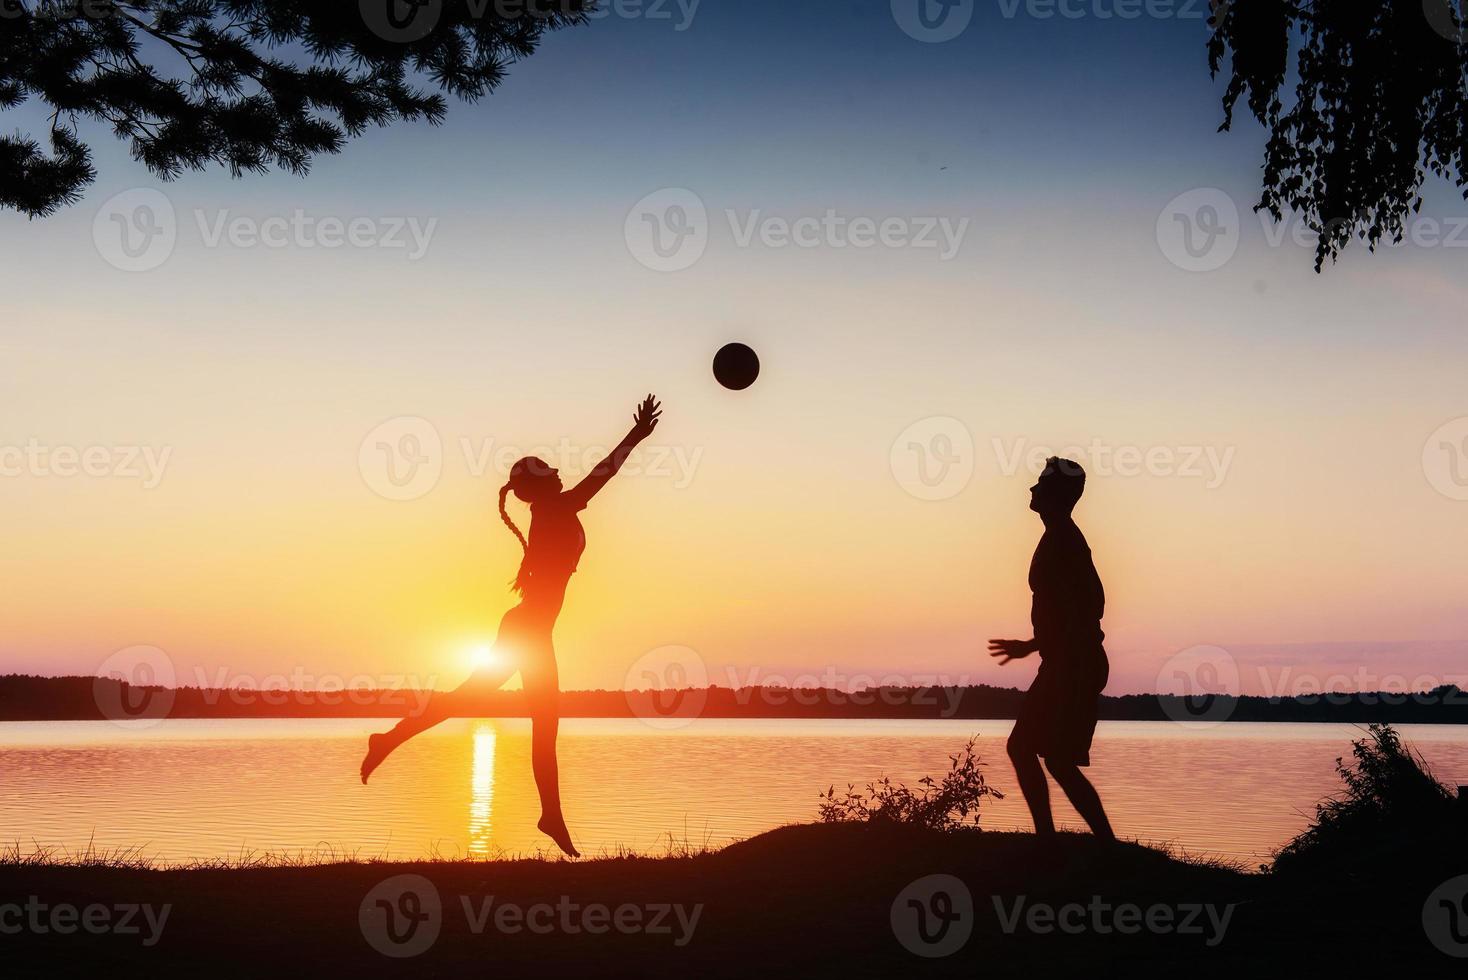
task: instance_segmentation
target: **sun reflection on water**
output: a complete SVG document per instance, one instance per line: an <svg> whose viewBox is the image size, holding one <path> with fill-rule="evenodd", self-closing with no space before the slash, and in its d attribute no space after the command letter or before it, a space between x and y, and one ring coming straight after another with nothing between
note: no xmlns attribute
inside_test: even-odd
<svg viewBox="0 0 1468 980"><path fill-rule="evenodd" d="M475 726L472 737L471 787L468 832L468 851L471 856L484 858L491 855L493 849L491 841L493 829L492 818L494 791L494 775L496 748L496 731L491 724L483 722Z"/></svg>

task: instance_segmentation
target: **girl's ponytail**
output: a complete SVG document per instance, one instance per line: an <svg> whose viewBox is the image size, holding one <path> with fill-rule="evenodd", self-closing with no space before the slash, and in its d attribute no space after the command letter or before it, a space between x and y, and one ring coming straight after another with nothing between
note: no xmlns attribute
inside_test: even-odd
<svg viewBox="0 0 1468 980"><path fill-rule="evenodd" d="M505 525L509 528L521 545L524 556L520 567L515 578L512 583L512 590L523 596L530 577L528 553L528 542L508 513L506 506L507 497L511 489L511 484L507 482L499 491L499 506L500 514Z"/></svg>

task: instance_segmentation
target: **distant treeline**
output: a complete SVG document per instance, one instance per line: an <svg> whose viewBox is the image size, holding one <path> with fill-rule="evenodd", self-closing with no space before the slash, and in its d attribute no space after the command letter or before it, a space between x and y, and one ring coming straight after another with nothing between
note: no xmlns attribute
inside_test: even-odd
<svg viewBox="0 0 1468 980"><path fill-rule="evenodd" d="M0 720L143 720L157 718L246 718L401 717L421 705L429 692L413 689L306 690L137 686L111 678L0 675ZM959 687L883 687L851 692L822 688L750 687L631 692L598 690L565 692L560 696L563 717L726 718L789 718L1014 719L1023 691L980 685ZM1288 698L1152 695L1104 696L1099 717L1108 720L1437 723L1468 724L1468 694L1451 685L1417 693L1377 692L1314 695ZM525 717L526 711L522 692L502 691L476 701L474 715L485 717Z"/></svg>

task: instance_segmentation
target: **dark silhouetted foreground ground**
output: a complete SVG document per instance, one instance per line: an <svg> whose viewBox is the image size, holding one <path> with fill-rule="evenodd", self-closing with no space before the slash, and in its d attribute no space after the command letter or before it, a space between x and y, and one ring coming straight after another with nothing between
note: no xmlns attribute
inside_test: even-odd
<svg viewBox="0 0 1468 980"><path fill-rule="evenodd" d="M713 853L689 857L475 863L355 864L236 870L158 870L41 866L0 866L0 952L5 976L195 977L258 976L570 977L937 976L1211 976L1286 968L1311 970L1310 978L1374 975L1447 976L1464 965L1433 947L1422 924L1424 901L1450 874L1442 867L1411 868L1386 885L1372 872L1303 885L1298 879L1184 862L1136 845L1101 846L1088 836L1064 835L1050 853L1031 835L970 832L946 835L911 828L842 824L787 827ZM127 906L147 904L156 923L162 906L172 907L159 933L141 910L132 915L133 934L86 930L83 917L120 923ZM63 906L76 909L75 932L58 934L68 922ZM971 906L948 878L952 875L968 890Z"/></svg>

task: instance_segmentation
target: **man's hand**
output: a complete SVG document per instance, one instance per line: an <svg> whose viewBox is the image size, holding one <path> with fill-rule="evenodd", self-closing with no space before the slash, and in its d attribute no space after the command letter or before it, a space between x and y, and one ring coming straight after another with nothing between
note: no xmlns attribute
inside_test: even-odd
<svg viewBox="0 0 1468 980"><path fill-rule="evenodd" d="M1038 647L1033 639L1029 640L990 639L988 644L990 655L996 658L1000 658L1000 665L1006 664L1012 660L1023 658L1038 651Z"/></svg>

